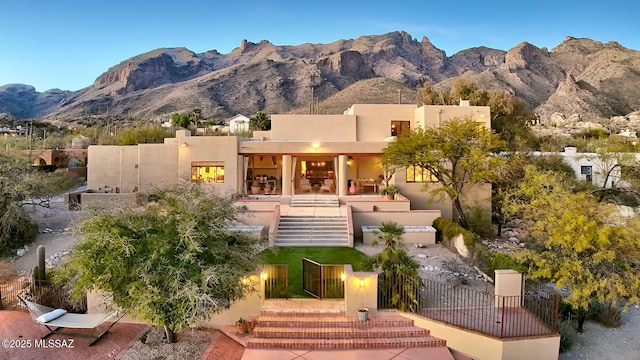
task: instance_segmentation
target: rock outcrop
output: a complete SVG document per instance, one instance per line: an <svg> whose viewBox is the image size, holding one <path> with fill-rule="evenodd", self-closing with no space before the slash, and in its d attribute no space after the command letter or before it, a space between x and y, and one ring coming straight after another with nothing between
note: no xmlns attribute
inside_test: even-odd
<svg viewBox="0 0 640 360"><path fill-rule="evenodd" d="M259 110L269 113L286 113L305 112L311 100L311 89L325 111L342 112L335 104L352 103L359 101L386 102L389 97L408 103L415 103L415 88L427 82L437 87L449 87L458 79L472 81L482 88L507 91L524 99L531 110L535 110L543 121L556 112L568 118L574 115L595 120L624 115L640 109L640 51L626 49L616 42L603 43L587 39L568 37L551 51L523 42L506 51L481 47L463 50L450 56L437 48L425 37L418 41L405 32L394 32L382 35L371 35L324 44L303 44L295 46L277 46L266 40L255 43L243 39L238 47L225 55L213 50L198 54L184 48L157 49L134 57L114 66L98 77L92 86L75 92L52 90L40 94L27 85L7 85L0 88L0 112L20 118L45 116L49 119L70 119L88 115L101 116L124 115L139 118L167 118L168 114L201 108L206 117L226 117L237 113L252 114ZM365 97L366 92L376 96Z"/></svg>

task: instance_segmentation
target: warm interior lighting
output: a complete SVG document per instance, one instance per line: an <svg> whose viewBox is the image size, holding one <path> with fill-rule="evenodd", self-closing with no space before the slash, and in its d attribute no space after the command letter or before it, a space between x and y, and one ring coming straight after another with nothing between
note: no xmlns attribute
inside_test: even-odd
<svg viewBox="0 0 640 360"><path fill-rule="evenodd" d="M320 144L318 143L312 143L312 144L311 146L315 149L319 148Z"/></svg>
<svg viewBox="0 0 640 360"><path fill-rule="evenodd" d="M363 288L365 287L365 279L360 279L359 282L360 287Z"/></svg>
<svg viewBox="0 0 640 360"><path fill-rule="evenodd" d="M344 272L341 276L341 280L344 281L346 280L346 275Z"/></svg>
<svg viewBox="0 0 640 360"><path fill-rule="evenodd" d="M248 284L249 280L246 278L242 278L241 281L243 285L244 285Z"/></svg>

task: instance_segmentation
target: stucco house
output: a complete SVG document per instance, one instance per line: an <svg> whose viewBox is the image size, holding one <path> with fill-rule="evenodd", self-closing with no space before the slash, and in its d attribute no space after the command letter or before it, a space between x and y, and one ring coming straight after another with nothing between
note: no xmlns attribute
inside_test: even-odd
<svg viewBox="0 0 640 360"><path fill-rule="evenodd" d="M133 146L90 146L89 151L88 189L109 187L123 193L141 192L185 178L200 181L225 194L250 194L253 183L258 182L262 195L266 184L275 189L275 193L284 198L317 192L324 195L333 194L343 201L350 195L349 188L354 181L358 194L375 194L379 189L379 177L384 173L378 158L385 146L403 132L416 127L432 127L455 117L470 117L486 127L490 127L490 108L485 106L470 106L464 101L460 106L420 106L408 104L354 104L341 115L272 115L271 131L255 131L251 139L234 136L192 136L187 130L177 130L175 138L166 138L163 144L141 144ZM445 216L452 217L451 203L445 199L431 199L421 188L432 185L429 177L411 169L396 172L391 181L410 204L410 210L438 210ZM473 191L467 200L488 205L490 188L486 186L479 192ZM238 115L232 119L244 120Z"/></svg>

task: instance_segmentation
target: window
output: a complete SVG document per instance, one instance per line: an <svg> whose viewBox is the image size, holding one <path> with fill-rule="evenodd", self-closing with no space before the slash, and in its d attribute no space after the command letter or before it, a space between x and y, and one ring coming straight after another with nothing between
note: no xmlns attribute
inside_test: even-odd
<svg viewBox="0 0 640 360"><path fill-rule="evenodd" d="M415 165L406 167L406 183L421 183L434 182L438 182L437 178L428 170L423 169Z"/></svg>
<svg viewBox="0 0 640 360"><path fill-rule="evenodd" d="M590 183L592 182L592 166L581 166L581 174L586 176L586 181Z"/></svg>
<svg viewBox="0 0 640 360"><path fill-rule="evenodd" d="M391 136L399 136L404 132L408 132L410 128L410 121L391 121Z"/></svg>
<svg viewBox="0 0 640 360"><path fill-rule="evenodd" d="M224 162L206 161L199 161L197 162L192 162L191 166L192 174L192 182L222 183L224 183Z"/></svg>

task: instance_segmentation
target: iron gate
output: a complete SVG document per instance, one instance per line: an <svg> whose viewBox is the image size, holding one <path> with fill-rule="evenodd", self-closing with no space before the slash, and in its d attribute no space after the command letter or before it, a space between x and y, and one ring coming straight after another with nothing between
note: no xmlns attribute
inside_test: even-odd
<svg viewBox="0 0 640 360"><path fill-rule="evenodd" d="M303 291L308 294L319 299L328 298L344 298L344 282L343 278L344 270L344 265L332 265L322 264L303 257Z"/></svg>

